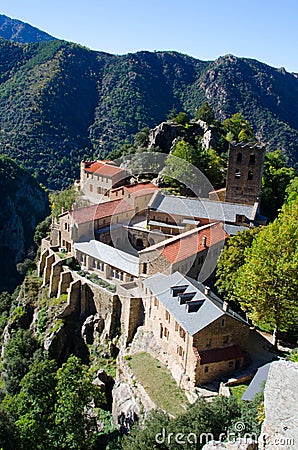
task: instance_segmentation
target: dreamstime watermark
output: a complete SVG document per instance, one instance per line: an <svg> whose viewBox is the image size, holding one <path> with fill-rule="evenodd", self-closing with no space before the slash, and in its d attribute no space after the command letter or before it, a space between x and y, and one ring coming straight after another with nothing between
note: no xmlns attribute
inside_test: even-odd
<svg viewBox="0 0 298 450"><path fill-rule="evenodd" d="M230 430L226 432L223 432L216 438L212 432L205 432L198 434L190 432L191 433L168 433L164 427L160 432L155 435L155 442L158 444L165 444L169 445L175 443L179 445L183 445L188 444L192 445L203 444L207 444L212 441L217 443L223 442L231 444L234 444L240 441L243 443L258 443L259 439L258 435L254 433L245 433L246 426L244 422L239 421L234 424L234 431ZM270 448L276 448L273 446L294 446L294 439L289 437L275 437L273 438L266 434L262 434L262 441Z"/></svg>

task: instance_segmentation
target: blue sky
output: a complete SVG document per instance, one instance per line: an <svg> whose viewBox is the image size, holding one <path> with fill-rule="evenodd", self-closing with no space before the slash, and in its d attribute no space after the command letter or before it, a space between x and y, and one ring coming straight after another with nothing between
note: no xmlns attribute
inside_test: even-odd
<svg viewBox="0 0 298 450"><path fill-rule="evenodd" d="M27 22L59 38L79 43L93 49L116 54L120 54L142 50L175 50L203 60L212 60L229 53L239 56L255 58L275 67L284 67L289 71L298 72L298 33L297 29L298 7L298 0L188 0L84 0L54 0L43 2L39 0L20 0L4 1L0 0L0 13Z"/></svg>

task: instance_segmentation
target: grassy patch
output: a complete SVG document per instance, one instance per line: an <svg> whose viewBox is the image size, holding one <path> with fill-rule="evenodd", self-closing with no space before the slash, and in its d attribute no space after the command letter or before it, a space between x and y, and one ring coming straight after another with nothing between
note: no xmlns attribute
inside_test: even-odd
<svg viewBox="0 0 298 450"><path fill-rule="evenodd" d="M188 403L184 393L178 386L168 369L157 360L152 357L148 354L144 352L132 356L128 362L136 377L137 381L141 383L152 400L157 406L176 417L181 414L185 413L185 409Z"/></svg>
<svg viewBox="0 0 298 450"><path fill-rule="evenodd" d="M248 384L240 384L242 385L234 386L230 387L230 390L233 396L240 402L242 397L248 386Z"/></svg>
<svg viewBox="0 0 298 450"><path fill-rule="evenodd" d="M92 369L95 374L99 369L103 369L107 374L111 376L115 379L116 375L116 371L117 367L116 363L116 359L112 357L103 358L100 354L99 352L93 345L89 346L90 352L90 356Z"/></svg>

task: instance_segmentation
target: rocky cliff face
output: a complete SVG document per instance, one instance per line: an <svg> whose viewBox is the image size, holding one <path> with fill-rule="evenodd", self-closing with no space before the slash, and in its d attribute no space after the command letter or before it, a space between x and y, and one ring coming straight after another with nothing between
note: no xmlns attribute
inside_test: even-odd
<svg viewBox="0 0 298 450"><path fill-rule="evenodd" d="M201 120L193 121L190 127L186 128L174 122L163 122L149 131L148 142L148 148L159 147L163 153L169 153L177 137L184 138L195 145L198 137L202 138L202 145L204 149L208 149L212 146L216 147L216 144L220 137L219 133L211 126Z"/></svg>
<svg viewBox="0 0 298 450"><path fill-rule="evenodd" d="M0 290L12 290L16 285L20 278L16 270L16 264L25 258L32 247L33 243L33 235L37 224L49 214L48 198L46 193L38 184L35 179L22 169L12 160L2 156L0 159L0 212Z"/></svg>
<svg viewBox="0 0 298 450"><path fill-rule="evenodd" d="M298 445L298 417L297 413L298 395L297 387L298 369L298 363L283 360L281 361L273 362L270 368L267 381L265 386L264 395L265 417L259 442L259 450L265 450L273 449L276 450L294 450Z"/></svg>

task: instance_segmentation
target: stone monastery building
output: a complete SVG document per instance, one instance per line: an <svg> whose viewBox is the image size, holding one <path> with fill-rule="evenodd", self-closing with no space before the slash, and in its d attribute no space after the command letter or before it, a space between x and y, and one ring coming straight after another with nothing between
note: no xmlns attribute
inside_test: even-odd
<svg viewBox="0 0 298 450"><path fill-rule="evenodd" d="M102 316L104 335L110 339L121 331L121 338L127 346L132 343L138 330L149 333L155 347L160 349L157 356L167 364L173 376L182 387L190 391L196 386L212 381L242 368L247 360L247 348L249 325L243 317L233 311L228 304L214 295L204 283L211 279L220 253L227 238L246 228L264 223L266 219L259 214L259 195L264 153L264 147L238 144L231 145L226 189L210 193L209 198L189 198L170 195L164 192L151 181L137 182L126 169L117 166L111 161L82 162L80 180L77 186L80 192L79 200L70 211L63 212L53 223L50 238L43 241L39 272L43 277L45 285L49 285L50 295L60 296L67 293L68 305L61 317L74 313L84 317L96 313ZM81 271L71 269L66 263L72 256L80 265Z"/></svg>

